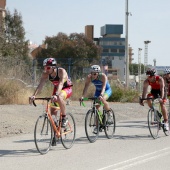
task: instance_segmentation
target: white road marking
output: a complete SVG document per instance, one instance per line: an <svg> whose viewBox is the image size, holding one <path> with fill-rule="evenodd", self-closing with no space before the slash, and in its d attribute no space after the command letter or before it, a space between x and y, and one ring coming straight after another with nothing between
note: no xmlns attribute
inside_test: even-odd
<svg viewBox="0 0 170 170"><path fill-rule="evenodd" d="M134 158L121 162L111 165L98 169L99 170L107 170L115 168L113 169L115 170L121 170L126 169L130 167L134 166L138 164L144 163L157 158L160 157L170 154L170 147L169 147L167 148L166 148L150 153L140 156Z"/></svg>

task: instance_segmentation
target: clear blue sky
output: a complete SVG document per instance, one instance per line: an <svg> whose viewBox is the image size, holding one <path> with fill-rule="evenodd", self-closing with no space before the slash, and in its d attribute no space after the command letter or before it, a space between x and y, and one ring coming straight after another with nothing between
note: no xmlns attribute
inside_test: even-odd
<svg viewBox="0 0 170 170"><path fill-rule="evenodd" d="M57 35L58 32L62 32L68 35L75 32L80 33L84 33L86 25L94 25L94 37L100 37L100 28L106 24L124 24L124 33L121 37L125 37L125 4L126 0L31 0L27 1L21 0L7 0L6 8L7 8L13 13L14 9L21 13L23 18L24 26L26 33L26 39L28 39L34 43L41 44L45 37L46 36L50 36ZM150 40L151 42L148 46L148 64L153 64L153 59L156 59L158 66L169 66L170 64L170 19L170 0L129 0L129 12L133 15L129 17L129 43L134 50L134 62L138 63L138 48L142 48L141 57L142 64L144 61L144 40Z"/></svg>

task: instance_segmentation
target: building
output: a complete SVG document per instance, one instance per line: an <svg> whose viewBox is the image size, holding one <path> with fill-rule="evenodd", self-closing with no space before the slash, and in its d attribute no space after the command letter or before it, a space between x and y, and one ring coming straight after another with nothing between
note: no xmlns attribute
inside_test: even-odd
<svg viewBox="0 0 170 170"><path fill-rule="evenodd" d="M119 79L120 81L124 81L125 79L125 38L121 38L121 34L123 34L123 25L117 25L107 24L101 27L101 31L100 35L103 36L98 38L93 38L94 42L98 45L102 47L101 60L100 62L104 72L107 74L108 78L113 79ZM85 27L85 35L90 38L92 37L93 33L93 26L91 25L89 25Z"/></svg>

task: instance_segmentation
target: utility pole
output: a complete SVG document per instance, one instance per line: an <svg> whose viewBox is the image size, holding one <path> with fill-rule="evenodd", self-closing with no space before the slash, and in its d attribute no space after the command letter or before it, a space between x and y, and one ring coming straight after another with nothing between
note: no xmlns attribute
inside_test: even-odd
<svg viewBox="0 0 170 170"><path fill-rule="evenodd" d="M139 93L141 93L141 52L142 48L138 48L138 70L139 84Z"/></svg>
<svg viewBox="0 0 170 170"><path fill-rule="evenodd" d="M144 59L144 74L146 69L146 68L148 64L148 44L152 42L148 40L146 41L144 41L145 46Z"/></svg>
<svg viewBox="0 0 170 170"><path fill-rule="evenodd" d="M126 29L125 44L125 55L126 69L125 68L126 72L125 70L126 80L126 86L128 89L129 85L129 54L128 39L128 19L129 15L130 15L132 14L128 12L128 0L125 0L126 4L125 18L127 19L125 19L126 23L125 21Z"/></svg>

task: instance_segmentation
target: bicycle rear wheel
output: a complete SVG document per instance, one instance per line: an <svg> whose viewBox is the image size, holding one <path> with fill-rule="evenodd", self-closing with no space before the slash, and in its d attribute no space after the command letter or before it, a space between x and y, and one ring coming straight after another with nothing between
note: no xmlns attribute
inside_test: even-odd
<svg viewBox="0 0 170 170"><path fill-rule="evenodd" d="M157 110L150 109L148 112L148 125L151 136L155 139L158 138L158 134L160 126L159 128L159 122L157 118L157 112L156 114Z"/></svg>
<svg viewBox="0 0 170 170"><path fill-rule="evenodd" d="M112 114L112 121L108 122L107 119L108 121L108 115L105 111L104 116L104 121L103 119L104 123L103 121L104 125L104 129L106 137L109 139L113 138L115 131L116 126L115 115L112 109L110 109L110 113Z"/></svg>
<svg viewBox="0 0 170 170"><path fill-rule="evenodd" d="M65 128L61 128L61 141L63 146L67 149L71 148L73 145L75 140L76 134L76 126L74 118L72 114L71 113L67 113L68 122Z"/></svg>
<svg viewBox="0 0 170 170"><path fill-rule="evenodd" d="M85 132L88 139L91 143L95 142L97 139L99 135L99 121L98 116L92 109L88 111L85 118Z"/></svg>
<svg viewBox="0 0 170 170"><path fill-rule="evenodd" d="M44 114L40 116L39 117L36 122L34 132L34 140L36 147L40 154L45 154L49 151L51 144L53 133L51 123L48 118L46 114Z"/></svg>

